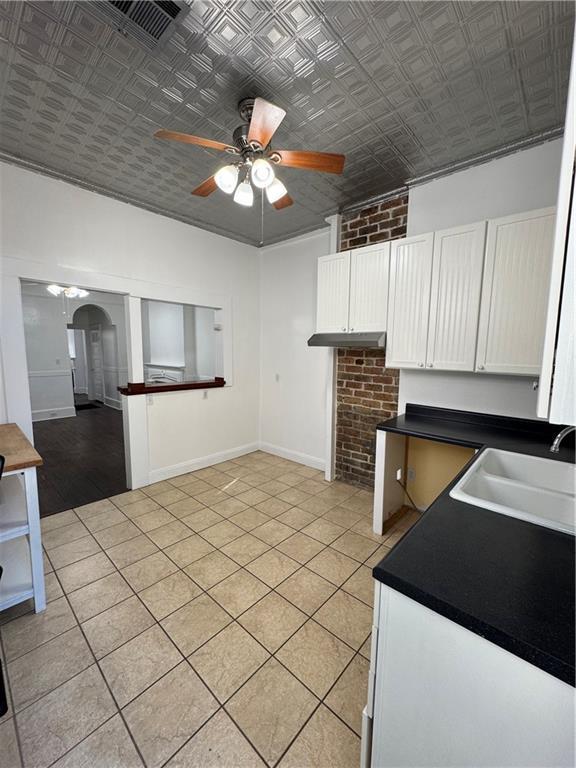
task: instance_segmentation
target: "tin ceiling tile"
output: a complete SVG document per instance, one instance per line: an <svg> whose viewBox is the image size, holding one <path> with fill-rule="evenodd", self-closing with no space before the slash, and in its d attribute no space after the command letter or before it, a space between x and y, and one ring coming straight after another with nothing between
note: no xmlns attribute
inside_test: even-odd
<svg viewBox="0 0 576 768"><path fill-rule="evenodd" d="M309 0L187 0L189 11L171 39L154 51L146 50L136 39L121 34L88 2L56 1L0 3L0 57L7 62L6 77L0 80L0 150L134 200L180 219L254 243L260 242L260 211L242 209L219 191L206 200L191 197L190 190L217 169L225 158L213 151L153 139L152 133L161 126L227 141L240 121L235 107L242 96L261 95L287 109L287 116L274 139L275 146L343 152L347 157L344 176L337 177L283 168L278 170L296 204L280 213L266 207L265 236L269 242L322 225L325 216L342 207L401 186L408 178L559 128L563 123L574 10L571 2L357 2Z"/></svg>

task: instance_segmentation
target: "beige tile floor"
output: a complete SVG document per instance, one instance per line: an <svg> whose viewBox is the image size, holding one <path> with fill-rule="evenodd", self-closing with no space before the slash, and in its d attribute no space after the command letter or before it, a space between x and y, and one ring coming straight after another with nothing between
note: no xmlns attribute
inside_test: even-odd
<svg viewBox="0 0 576 768"><path fill-rule="evenodd" d="M409 511L381 538L371 533L371 494L340 482L326 483L318 471L258 451L230 461L42 520L48 600L46 612L35 615L26 604L0 614L0 649L9 684L10 710L0 721L1 768L161 768L227 768L274 766L285 768L356 768L359 764L361 712L366 698L373 591L371 569L417 519Z"/></svg>

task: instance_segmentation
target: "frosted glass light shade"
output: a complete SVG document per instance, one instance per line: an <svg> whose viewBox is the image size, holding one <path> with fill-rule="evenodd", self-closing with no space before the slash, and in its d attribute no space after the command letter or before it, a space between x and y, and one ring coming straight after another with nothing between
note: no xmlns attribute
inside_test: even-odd
<svg viewBox="0 0 576 768"><path fill-rule="evenodd" d="M234 194L234 201L239 204L250 208L253 204L254 196L253 190L249 181L246 178L242 183L238 185Z"/></svg>
<svg viewBox="0 0 576 768"><path fill-rule="evenodd" d="M268 201L272 204L280 199L287 194L287 190L284 184L276 177L271 184L266 188L266 193Z"/></svg>
<svg viewBox="0 0 576 768"><path fill-rule="evenodd" d="M228 194L232 194L236 187L238 179L238 167L233 165L228 165L219 169L214 176L215 181L220 190Z"/></svg>
<svg viewBox="0 0 576 768"><path fill-rule="evenodd" d="M263 158L257 158L254 162L251 169L251 178L252 182L256 187L261 189L266 188L274 181L275 173L273 168L270 162Z"/></svg>

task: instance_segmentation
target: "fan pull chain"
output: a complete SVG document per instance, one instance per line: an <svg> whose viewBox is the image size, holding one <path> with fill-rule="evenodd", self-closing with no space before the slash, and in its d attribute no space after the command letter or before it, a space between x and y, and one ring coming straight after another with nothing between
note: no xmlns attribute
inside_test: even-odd
<svg viewBox="0 0 576 768"><path fill-rule="evenodd" d="M264 240L264 190L261 190L261 231L260 246L263 246Z"/></svg>

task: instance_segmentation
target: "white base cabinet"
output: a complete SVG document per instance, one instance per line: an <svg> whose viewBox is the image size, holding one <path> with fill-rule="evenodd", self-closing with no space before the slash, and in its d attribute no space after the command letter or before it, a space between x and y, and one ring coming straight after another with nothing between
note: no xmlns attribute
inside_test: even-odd
<svg viewBox="0 0 576 768"><path fill-rule="evenodd" d="M439 767L443 768L566 767L574 765L574 688L379 582L376 583L373 636L368 700L364 721L363 768Z"/></svg>

